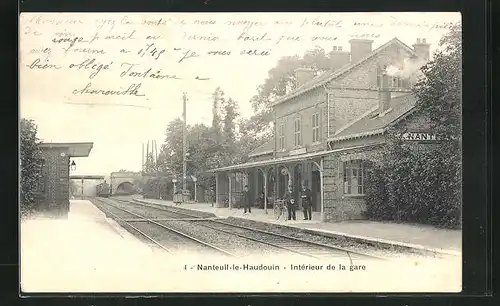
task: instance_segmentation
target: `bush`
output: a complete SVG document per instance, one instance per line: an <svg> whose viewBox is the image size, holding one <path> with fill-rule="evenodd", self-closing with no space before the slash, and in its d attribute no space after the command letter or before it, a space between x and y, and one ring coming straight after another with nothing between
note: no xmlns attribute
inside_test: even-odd
<svg viewBox="0 0 500 306"><path fill-rule="evenodd" d="M20 208L21 216L23 217L35 210L35 200L34 193L41 174L41 168L42 164L41 157L41 152L39 148L39 141L37 137L37 125L31 120L21 119L20 124Z"/></svg>
<svg viewBox="0 0 500 306"><path fill-rule="evenodd" d="M149 179L143 187L143 194L144 198L165 199L172 199L173 185L167 178L159 177Z"/></svg>
<svg viewBox="0 0 500 306"><path fill-rule="evenodd" d="M436 148L427 148L423 150L417 150L400 144L388 148L381 162L371 164L367 171L366 200L367 205L366 216L371 219L426 224L431 224L439 227L456 228L461 227L461 180L459 152L445 144Z"/></svg>

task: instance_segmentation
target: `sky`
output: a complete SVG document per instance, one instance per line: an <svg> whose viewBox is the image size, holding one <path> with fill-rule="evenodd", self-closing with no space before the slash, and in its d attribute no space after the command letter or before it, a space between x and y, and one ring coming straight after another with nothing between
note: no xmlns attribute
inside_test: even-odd
<svg viewBox="0 0 500 306"><path fill-rule="evenodd" d="M140 172L142 160L142 145L155 139L159 147L163 143L168 122L182 116L182 95L187 92L187 124L211 123L212 93L218 87L237 102L242 117L250 117L253 112L249 101L281 57L299 55L318 46L329 52L336 45L349 52L349 38L364 38L373 39L373 50L395 37L410 46L419 38L425 38L431 45L431 53L437 49L439 40L447 31L448 26L461 20L460 13L280 13L202 14L198 13L168 14L59 13L43 14L22 14L20 33L20 117L34 120L38 126L38 137L45 142L94 142L93 148L88 158L74 158L78 168L73 174L93 174L106 175L121 168ZM137 88L137 95L91 94L92 89L123 91L128 88ZM225 51L225 55L209 55L210 51Z"/></svg>

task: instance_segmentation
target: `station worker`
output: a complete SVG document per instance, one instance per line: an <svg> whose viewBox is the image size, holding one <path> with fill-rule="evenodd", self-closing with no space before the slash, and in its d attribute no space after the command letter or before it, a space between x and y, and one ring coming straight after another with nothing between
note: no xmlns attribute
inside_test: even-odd
<svg viewBox="0 0 500 306"><path fill-rule="evenodd" d="M304 215L304 220L311 220L312 218L312 194L311 190L307 187L307 182L304 182L302 187L301 196L302 203Z"/></svg>
<svg viewBox="0 0 500 306"><path fill-rule="evenodd" d="M244 214L246 214L248 208L248 213L251 213L251 203L249 194L249 190L248 185L245 185L244 188L242 199L242 203L244 207Z"/></svg>
<svg viewBox="0 0 500 306"><path fill-rule="evenodd" d="M296 206L297 204L293 194L293 186L291 185L289 185L287 190L283 198L287 206L288 214L288 220L291 220L293 217L293 220L296 220Z"/></svg>

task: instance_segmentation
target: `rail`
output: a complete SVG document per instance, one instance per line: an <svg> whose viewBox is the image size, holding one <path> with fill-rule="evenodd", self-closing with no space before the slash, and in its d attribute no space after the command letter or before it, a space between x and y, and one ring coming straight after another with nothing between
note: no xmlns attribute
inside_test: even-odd
<svg viewBox="0 0 500 306"><path fill-rule="evenodd" d="M156 220L145 217L123 208L113 204L109 203L109 201L105 201L101 199L99 199L100 202L115 208L116 209L123 211L136 217L140 220L146 222L154 224L171 232L173 232L188 239L196 242L200 244L208 247L231 257L238 257L238 256L220 248L212 244L205 242L194 237L179 231L164 224L160 223ZM132 227L137 231L140 231L132 225L131 226L130 222L137 222L137 220L133 220L121 218L118 218L123 222ZM156 245L160 245L157 241L150 237L146 233L140 232L144 236L146 236L149 240L154 241ZM119 217L114 214L110 212L112 216ZM166 249L165 246L161 248Z"/></svg>
<svg viewBox="0 0 500 306"><path fill-rule="evenodd" d="M276 233L268 231L230 223L219 220L207 220L196 215L184 212L179 212L177 209L173 210L160 204L146 204L128 200L118 199L116 201L131 203L135 205L143 206L186 216L192 219L198 218L212 225L216 224L218 225L212 226L205 224L199 224L199 225L250 240L268 245L291 252L318 259L325 258L331 258L331 252L345 253L352 265L354 256L380 260L387 260L384 258L373 255L351 250L344 248L318 242L310 241L299 238ZM258 235L250 234L251 232L259 234ZM310 248L304 247L306 244ZM234 229L239 229L239 232Z"/></svg>
<svg viewBox="0 0 500 306"><path fill-rule="evenodd" d="M100 209L102 209L106 214L111 215L114 219L118 221L126 224L130 227L153 243L170 254L173 254L173 252L145 233L131 224L129 223L131 222L124 220L126 219L121 218L112 212L101 207ZM101 203L108 204L102 200L99 200Z"/></svg>

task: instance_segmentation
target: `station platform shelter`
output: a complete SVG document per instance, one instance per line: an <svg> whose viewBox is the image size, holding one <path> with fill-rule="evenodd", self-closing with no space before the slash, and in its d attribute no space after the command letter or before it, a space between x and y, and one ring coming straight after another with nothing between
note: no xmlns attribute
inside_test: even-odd
<svg viewBox="0 0 500 306"><path fill-rule="evenodd" d="M72 165L75 166L73 158L82 157L88 157L93 147L93 142L88 142L70 143L43 143L39 145L42 153L42 166L40 179L37 183L35 190L35 200L36 210L41 213L53 216L67 217L69 211L70 195L70 170Z"/></svg>

